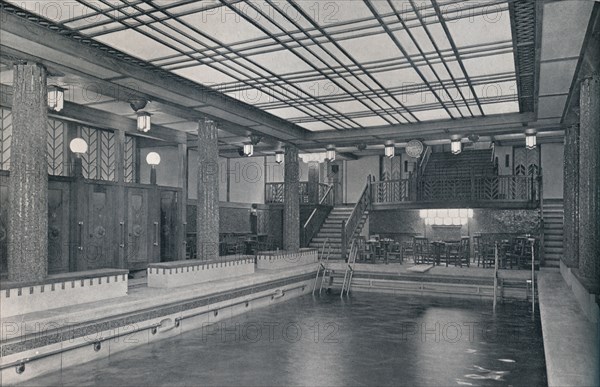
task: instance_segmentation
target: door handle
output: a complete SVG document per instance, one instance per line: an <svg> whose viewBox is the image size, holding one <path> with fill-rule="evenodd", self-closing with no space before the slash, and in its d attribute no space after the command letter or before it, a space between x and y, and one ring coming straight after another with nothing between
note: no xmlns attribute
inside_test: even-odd
<svg viewBox="0 0 600 387"><path fill-rule="evenodd" d="M158 227L159 223L158 222L154 222L155 231L154 236L154 241L153 245L156 246L158 246L158 236L159 238L158 231Z"/></svg>
<svg viewBox="0 0 600 387"><path fill-rule="evenodd" d="M79 251L83 251L83 228L84 222L82 221L80 221L78 222L79 232L78 240L79 244L78 249Z"/></svg>
<svg viewBox="0 0 600 387"><path fill-rule="evenodd" d="M125 246L125 225L123 221L119 222L119 223L121 230L121 242L119 246L120 248L124 248Z"/></svg>

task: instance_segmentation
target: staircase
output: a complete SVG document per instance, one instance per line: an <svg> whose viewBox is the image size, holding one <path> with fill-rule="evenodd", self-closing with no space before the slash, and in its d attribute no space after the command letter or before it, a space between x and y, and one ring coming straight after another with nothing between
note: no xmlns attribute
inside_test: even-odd
<svg viewBox="0 0 600 387"><path fill-rule="evenodd" d="M559 267L559 263L563 253L563 218L564 214L563 209L563 199L544 199L543 204L544 236L544 266L549 267Z"/></svg>
<svg viewBox="0 0 600 387"><path fill-rule="evenodd" d="M492 160L492 149L476 150L470 150L463 150L460 154L455 155L450 152L431 153L429 160L424 171L424 176L428 177L433 176L443 176L445 177L457 175L464 176L469 176L471 172L475 175L491 175L495 174L494 164Z"/></svg>
<svg viewBox="0 0 600 387"><path fill-rule="evenodd" d="M311 241L309 245L310 248L322 248L323 244L328 237L331 245L331 251L330 260L341 260L341 244L342 240L341 231L341 225L343 220L347 220L351 214L354 207L354 205L350 205L348 206L337 206L333 208L328 217L315 237ZM359 234L368 218L368 212L363 215L363 216L357 229Z"/></svg>

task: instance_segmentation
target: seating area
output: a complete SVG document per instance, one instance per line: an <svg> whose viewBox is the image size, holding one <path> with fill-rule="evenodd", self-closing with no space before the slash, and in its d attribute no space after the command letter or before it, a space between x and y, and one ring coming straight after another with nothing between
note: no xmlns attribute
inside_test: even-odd
<svg viewBox="0 0 600 387"><path fill-rule="evenodd" d="M267 251L276 250L279 246L276 240L271 236L260 234L251 234L247 233L239 234L220 234L219 251L219 256L227 256L256 255L257 252L262 251ZM188 235L187 244L186 259L197 259L196 244L195 235Z"/></svg>
<svg viewBox="0 0 600 387"><path fill-rule="evenodd" d="M474 235L472 245L470 236L463 236L458 240L431 240L423 236L413 236L409 241L404 238L393 239L388 237L382 238L378 235L372 235L368 237L360 236L356 238L358 249L357 262L378 264L379 263L387 264L391 262L413 264L429 264L437 266L471 267L471 265L484 268L494 268L497 245L498 263L500 269L529 269L531 265L531 253L533 244L534 259L536 263L536 268L539 267L539 244L538 240L527 235L517 235L511 238L503 239L497 239L498 235Z"/></svg>

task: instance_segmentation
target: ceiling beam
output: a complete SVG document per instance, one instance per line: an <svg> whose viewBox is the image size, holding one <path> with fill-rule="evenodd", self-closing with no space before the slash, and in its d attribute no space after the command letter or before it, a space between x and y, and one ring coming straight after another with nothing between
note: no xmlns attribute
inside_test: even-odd
<svg viewBox="0 0 600 387"><path fill-rule="evenodd" d="M125 117L101 110L91 108L83 105L78 105L65 100L63 109L59 112L49 111L48 116L52 118L65 120L104 129L113 130L122 130L131 135L173 144L184 143L188 140L186 133L178 131L159 125L153 124L150 132L146 133L142 133L137 130L137 120ZM12 99L13 92L12 87L5 85L0 85L0 105L5 107L12 108Z"/></svg>
<svg viewBox="0 0 600 387"><path fill-rule="evenodd" d="M113 78L124 77L133 79L140 92L152 95L160 95L166 101L185 99L195 103L195 106L210 105L242 118L255 122L273 130L263 134L272 136L279 131L284 137L303 138L308 130L233 98L170 73L157 67L142 66L120 58L100 48L103 44L94 42L98 47L83 43L83 39L77 40L51 29L7 11L5 6L1 8L0 15L2 26L0 31L1 45L18 51L27 44L29 54L40 59L105 80L119 88L119 84ZM262 126L252 128L257 132L261 132ZM43 40L43 44L37 43Z"/></svg>

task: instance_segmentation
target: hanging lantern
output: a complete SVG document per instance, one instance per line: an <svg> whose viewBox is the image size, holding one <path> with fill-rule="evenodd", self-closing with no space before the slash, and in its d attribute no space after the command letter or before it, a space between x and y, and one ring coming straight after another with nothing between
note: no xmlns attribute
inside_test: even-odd
<svg viewBox="0 0 600 387"><path fill-rule="evenodd" d="M336 157L336 150L334 146L332 145L331 145L327 147L326 155L326 159L327 159L330 161L334 161Z"/></svg>
<svg viewBox="0 0 600 387"><path fill-rule="evenodd" d="M395 146L393 142L386 142L385 147L385 156L389 158L393 158L395 155Z"/></svg>
<svg viewBox="0 0 600 387"><path fill-rule="evenodd" d="M462 149L461 139L460 136L452 136L451 139L451 152L456 155L461 153Z"/></svg>
<svg viewBox="0 0 600 387"><path fill-rule="evenodd" d="M59 112L63 109L64 105L64 91L65 89L58 86L48 86L48 107L52 110Z"/></svg>
<svg viewBox="0 0 600 387"><path fill-rule="evenodd" d="M282 151L276 151L275 154L275 160L277 164L281 164L283 162L284 158L284 152Z"/></svg>
<svg viewBox="0 0 600 387"><path fill-rule="evenodd" d="M141 111L142 112L137 112L137 130L145 133L151 130L151 114L147 112Z"/></svg>
<svg viewBox="0 0 600 387"><path fill-rule="evenodd" d="M248 142L243 144L243 152L244 156L249 157L253 155L254 147L254 145L253 144Z"/></svg>
<svg viewBox="0 0 600 387"><path fill-rule="evenodd" d="M535 129L528 129L525 131L526 141L526 148L529 150L535 149L537 144L536 131Z"/></svg>

